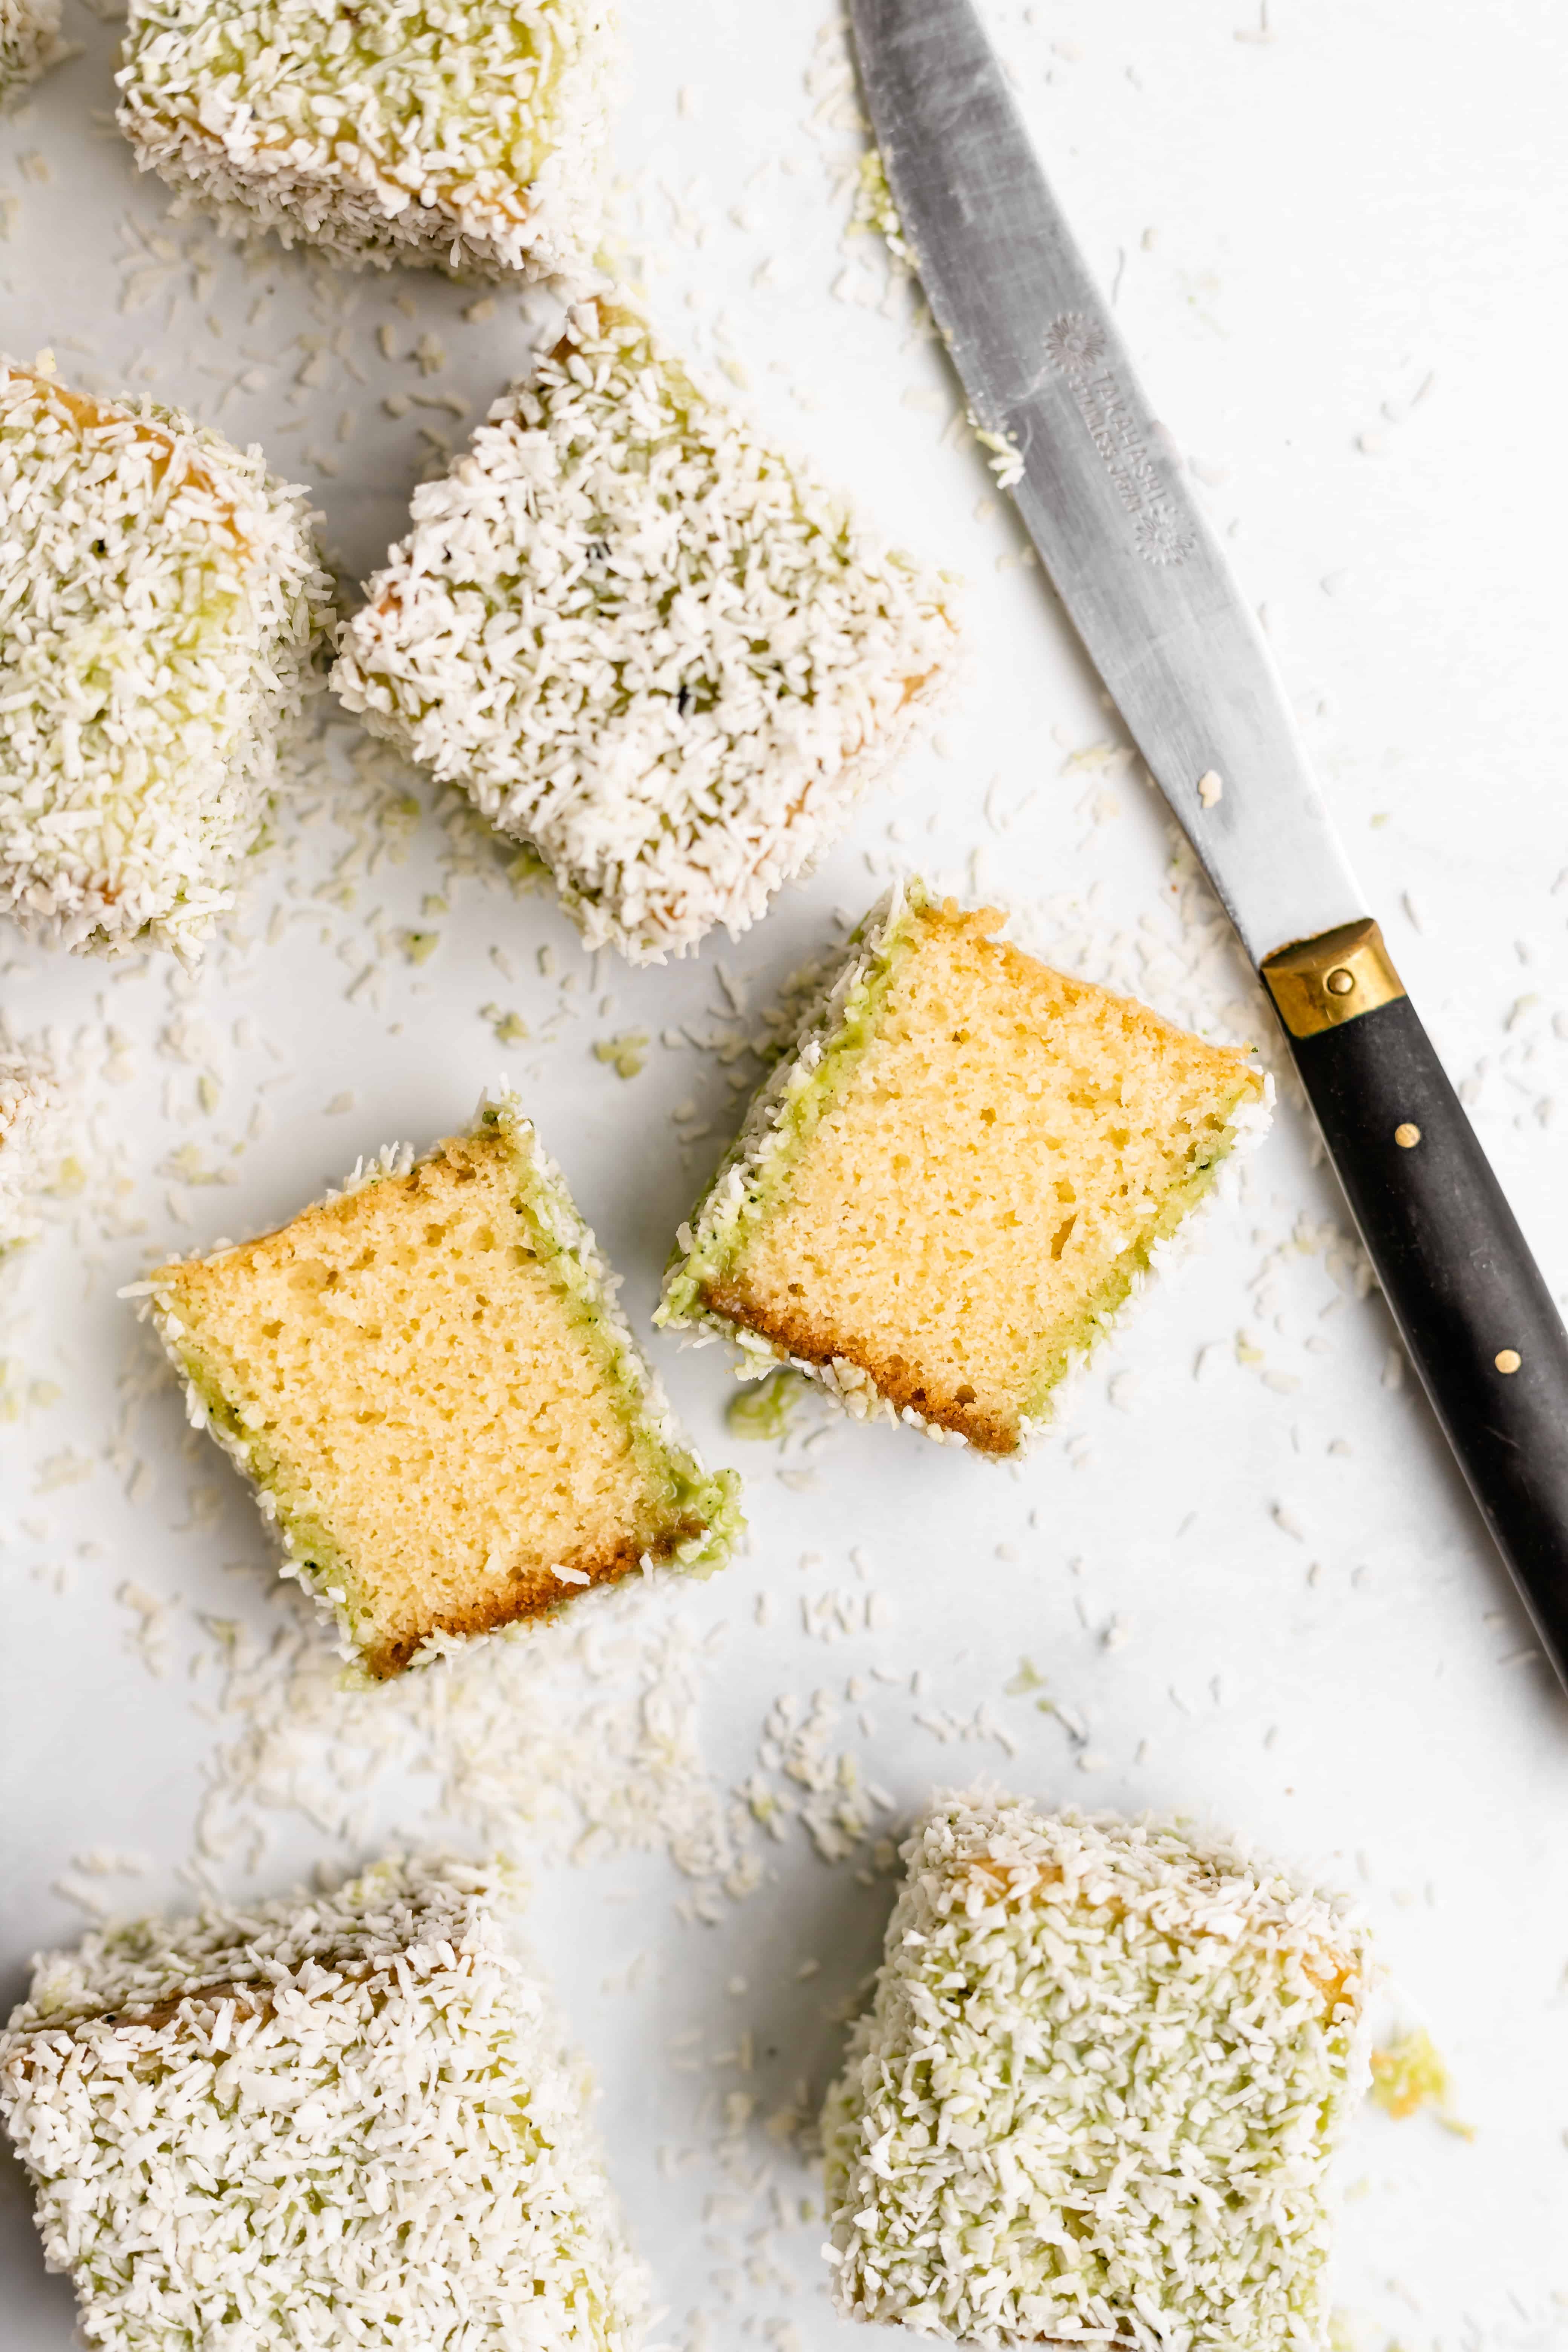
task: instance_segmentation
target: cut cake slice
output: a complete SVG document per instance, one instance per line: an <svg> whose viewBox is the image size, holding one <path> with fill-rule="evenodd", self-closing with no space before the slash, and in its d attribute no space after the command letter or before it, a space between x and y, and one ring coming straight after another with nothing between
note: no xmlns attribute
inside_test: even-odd
<svg viewBox="0 0 1568 2352"><path fill-rule="evenodd" d="M505 1947L487 1874L455 1864L385 1862L334 1891L242 1906L213 1903L195 1918L144 1920L88 1937L79 1950L46 1955L0 2042L0 2112L32 2179L47 2267L73 2275L86 2338L132 2352L189 2352L192 2346L347 2345L375 2352L421 2346L560 2347L572 2352L632 2352L648 2297L644 2269L630 2255L586 2115L589 2084L544 1991Z"/></svg>
<svg viewBox="0 0 1568 2352"><path fill-rule="evenodd" d="M286 1570L335 1611L347 1654L379 1679L437 1655L464 1637L556 1612L578 1590L664 1563L692 1570L721 1562L739 1525L735 1473L708 1474L679 1441L664 1398L615 1302L616 1281L514 1098L484 1102L477 1127L416 1160L387 1154L363 1177L264 1238L161 1267L141 1290L187 1387L190 1409L247 1475L284 1544Z"/></svg>
<svg viewBox="0 0 1568 2352"><path fill-rule="evenodd" d="M469 0L412 10L390 0L132 0L117 116L142 168L154 170L181 197L214 211L222 232L243 238L267 229L352 265L408 263L495 278L558 278L571 287L592 281L602 220L601 172L616 47L607 0Z"/></svg>
<svg viewBox="0 0 1568 2352"><path fill-rule="evenodd" d="M8 1046L0 1034L0 1260L37 1235L40 1226L36 1205L40 1195L58 1175L66 1151L67 1120L66 1099L48 1056L36 1049Z"/></svg>
<svg viewBox="0 0 1568 2352"><path fill-rule="evenodd" d="M858 2025L823 2117L836 2302L847 2315L984 2347L1089 2342L1155 2352L1311 2352L1325 2347L1330 2158L1368 2078L1364 2020L1371 1969L1367 1939L1326 1900L1233 1845L1199 1837L1180 1822L1048 1812L1014 1799L944 1797L902 1851L908 1874L889 1920L873 2006Z"/></svg>
<svg viewBox="0 0 1568 2352"><path fill-rule="evenodd" d="M343 631L333 683L347 707L442 780L461 785L494 824L538 850L590 946L611 940L636 962L686 950L719 923L738 936L843 828L861 791L905 743L944 680L957 645L942 584L878 545L848 511L694 382L641 320L606 302L577 307L563 339L526 383L501 399L448 475L415 491L411 531L368 585L366 604Z"/></svg>
<svg viewBox="0 0 1568 2352"><path fill-rule="evenodd" d="M856 1414L896 1416L994 1455L1015 1453L1046 1419L1051 1391L1103 1330L1237 1142L1268 1123L1268 1081L1245 1053L1189 1036L1140 1004L1052 970L997 937L1001 915L932 900L919 881L896 887L853 939L843 967L806 1019L795 1051L759 1092L740 1136L679 1242L657 1319L676 1328L706 1324L736 1339L755 1374L784 1360L821 1379Z"/></svg>
<svg viewBox="0 0 1568 2352"><path fill-rule="evenodd" d="M331 612L331 581L319 562L307 493L271 479L257 449L242 452L175 410L101 400L67 390L52 375L0 362L0 910L72 948L118 949L136 940L188 951L233 901L235 861L256 842L275 770L279 730L300 711Z"/></svg>

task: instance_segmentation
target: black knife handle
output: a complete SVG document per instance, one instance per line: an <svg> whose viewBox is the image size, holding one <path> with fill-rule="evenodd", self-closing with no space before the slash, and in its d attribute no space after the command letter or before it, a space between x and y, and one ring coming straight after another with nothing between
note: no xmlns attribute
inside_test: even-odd
<svg viewBox="0 0 1568 2352"><path fill-rule="evenodd" d="M1568 1688L1568 1332L1459 1100L1371 924L1327 936L1334 940L1369 933L1337 963L1318 958L1319 983L1304 996L1299 975L1306 951L1296 948L1264 967L1295 1061L1385 1297L1460 1466L1563 1684ZM1325 996L1323 989L1384 1000L1357 1013ZM1272 969L1289 959L1299 969L1293 990Z"/></svg>

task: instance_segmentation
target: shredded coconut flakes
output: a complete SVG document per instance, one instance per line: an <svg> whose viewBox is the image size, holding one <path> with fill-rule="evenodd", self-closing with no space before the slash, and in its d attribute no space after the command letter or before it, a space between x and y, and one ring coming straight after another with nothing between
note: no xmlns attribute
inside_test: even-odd
<svg viewBox="0 0 1568 2352"><path fill-rule="evenodd" d="M985 2346L1089 2342L1173 2352L1305 2352L1323 2342L1328 2160L1367 2074L1363 2018L1371 1961L1365 1938L1327 1900L1228 1844L1198 1839L1179 1822L1054 1813L984 1793L943 1798L903 1850L909 1874L890 1920L874 2004L854 2032L847 2072L830 2095L824 2118L836 2298L846 2314Z"/></svg>
<svg viewBox="0 0 1568 2352"><path fill-rule="evenodd" d="M7 105L68 52L59 39L61 12L60 0L0 0L0 106Z"/></svg>
<svg viewBox="0 0 1568 2352"><path fill-rule="evenodd" d="M494 1880L464 1865L384 1863L324 1897L305 1895L249 1906L210 1906L193 1920L147 1920L87 1937L78 1951L46 1956L0 2043L0 2109L34 2182L47 2264L73 2274L87 2338L131 2352L186 2352L196 2343L260 2352L285 2340L303 2352L425 2346L624 2352L637 2335L647 2299L644 2272L629 2254L584 2114L587 2083L542 1990L505 1948L490 1906Z"/></svg>
<svg viewBox="0 0 1568 2352"><path fill-rule="evenodd" d="M863 787L901 748L947 676L956 643L942 586L875 544L849 513L690 379L638 318L597 301L576 308L567 334L528 383L505 395L449 474L415 492L412 531L369 584L367 604L344 631L333 682L347 706L446 782L460 782L492 823L542 855L590 947L612 940L634 961L659 961L723 923L735 937L841 832Z"/></svg>
<svg viewBox="0 0 1568 2352"><path fill-rule="evenodd" d="M258 834L282 726L300 711L329 610L330 582L318 562L307 492L272 480L257 448L243 453L174 409L98 401L67 391L47 375L0 363L0 910L72 948L121 949L136 940L191 952L233 900L232 866Z"/></svg>
<svg viewBox="0 0 1568 2352"><path fill-rule="evenodd" d="M616 49L606 0L359 0L355 7L321 7L301 0L176 0L172 6L149 3L132 6L118 118L143 169L153 169L184 198L212 209L223 232L244 239L259 226L354 265L428 264L493 277L557 278L575 287L595 282L593 256L601 228L600 168Z"/></svg>
<svg viewBox="0 0 1568 2352"><path fill-rule="evenodd" d="M0 1037L0 1257L37 1236L40 1227L35 1203L57 1175L65 1150L67 1103L50 1061L40 1051L23 1049L9 1052Z"/></svg>

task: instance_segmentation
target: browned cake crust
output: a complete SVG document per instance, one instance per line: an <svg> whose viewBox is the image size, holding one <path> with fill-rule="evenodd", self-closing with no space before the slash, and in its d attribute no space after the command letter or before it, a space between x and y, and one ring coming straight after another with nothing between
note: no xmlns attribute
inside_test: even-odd
<svg viewBox="0 0 1568 2352"><path fill-rule="evenodd" d="M512 1596L494 1593L432 1613L416 1628L368 1647L363 1653L365 1668L374 1680L386 1680L403 1672L434 1633L465 1639L558 1613L580 1592L596 1585L609 1585L641 1569L645 1558L653 1566L668 1566L684 1542L699 1539L706 1533L706 1523L688 1516L669 1525L645 1543L624 1538L595 1554L580 1550L563 1559L562 1564L587 1576L589 1583L563 1592L558 1581L541 1575L514 1589Z"/></svg>
<svg viewBox="0 0 1568 2352"><path fill-rule="evenodd" d="M967 1382L942 1381L936 1372L921 1369L872 1336L782 1309L749 1289L742 1276L704 1284L701 1293L703 1307L737 1326L763 1334L795 1362L824 1368L847 1361L869 1375L879 1392L900 1412L910 1410L924 1423L960 1434L976 1450L997 1458L1017 1451L1017 1423L982 1408Z"/></svg>

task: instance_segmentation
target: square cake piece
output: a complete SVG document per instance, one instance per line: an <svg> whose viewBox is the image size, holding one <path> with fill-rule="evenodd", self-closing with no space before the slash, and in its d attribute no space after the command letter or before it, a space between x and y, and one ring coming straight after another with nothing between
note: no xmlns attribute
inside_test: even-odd
<svg viewBox="0 0 1568 2352"><path fill-rule="evenodd" d="M7 108L26 89L66 53L59 37L61 16L60 0L0 0L0 109Z"/></svg>
<svg viewBox="0 0 1568 2352"><path fill-rule="evenodd" d="M616 1303L616 1282L513 1097L485 1102L477 1126L418 1160L387 1153L345 1189L258 1240L160 1268L144 1286L162 1338L186 1381L192 1421L206 1426L250 1479L285 1548L286 1570L334 1611L346 1652L376 1679L433 1658L462 1638L556 1612L579 1590L665 1563L693 1570L721 1562L740 1523L735 1473L709 1474L680 1443L666 1402Z"/></svg>
<svg viewBox="0 0 1568 2352"><path fill-rule="evenodd" d="M296 716L310 686L331 610L331 583L319 562L307 493L271 479L257 449L243 452L174 409L102 400L66 390L52 375L0 362L0 910L72 948L119 949L137 940L189 952L234 898L234 865L258 835L282 728Z"/></svg>
<svg viewBox="0 0 1568 2352"><path fill-rule="evenodd" d="M943 680L956 643L942 585L876 543L844 508L693 381L640 319L607 304L587 303L529 383L506 395L447 475L415 492L411 531L368 585L368 603L343 632L333 683L348 708L443 780L461 785L494 824L539 851L591 947L611 940L636 962L685 950L720 923L736 936L843 828L864 785L901 748Z"/></svg>
<svg viewBox="0 0 1568 2352"><path fill-rule="evenodd" d="M460 1865L389 1862L326 1895L205 1909L195 1918L149 1919L88 1937L79 1950L45 1956L0 2042L0 2112L34 2185L47 2267L73 2275L84 2336L116 2352L190 2352L190 2347L337 2346L387 2352L437 2346L570 2347L572 2352L632 2352L647 2300L645 2273L629 2253L586 2115L589 2084L542 1990L505 1947L486 1875Z"/></svg>
<svg viewBox="0 0 1568 2352"><path fill-rule="evenodd" d="M1140 1004L1052 970L997 937L1001 915L933 901L918 881L895 888L852 940L844 965L806 1018L795 1048L760 1091L740 1136L679 1242L658 1319L677 1328L704 1324L734 1337L756 1374L784 1360L820 1379L853 1412L900 1418L996 1455L1016 1453L1047 1416L1051 1391L1103 1330L1237 1142L1268 1122L1268 1081L1245 1053L1187 1035Z"/></svg>
<svg viewBox="0 0 1568 2352"><path fill-rule="evenodd" d="M985 2347L1089 2342L1167 2352L1318 2352L1326 2344L1329 2160L1366 2080L1367 1941L1327 1901L1232 1846L1194 1837L1183 1824L1044 1812L1015 1799L945 1797L902 1851L909 1873L889 1921L873 2006L853 2032L846 2072L828 2097L824 2122L836 2301L847 2315Z"/></svg>
<svg viewBox="0 0 1568 2352"><path fill-rule="evenodd" d="M117 116L143 169L153 169L183 198L214 211L223 233L243 238L267 229L352 265L407 263L494 278L556 278L573 287L595 279L609 85L616 53L609 0L466 0L413 10L389 0L132 0Z"/></svg>
<svg viewBox="0 0 1568 2352"><path fill-rule="evenodd" d="M65 1097L48 1057L37 1050L8 1046L0 1033L0 1260L37 1235L40 1229L36 1204L41 1193L58 1176L66 1152L67 1119Z"/></svg>

